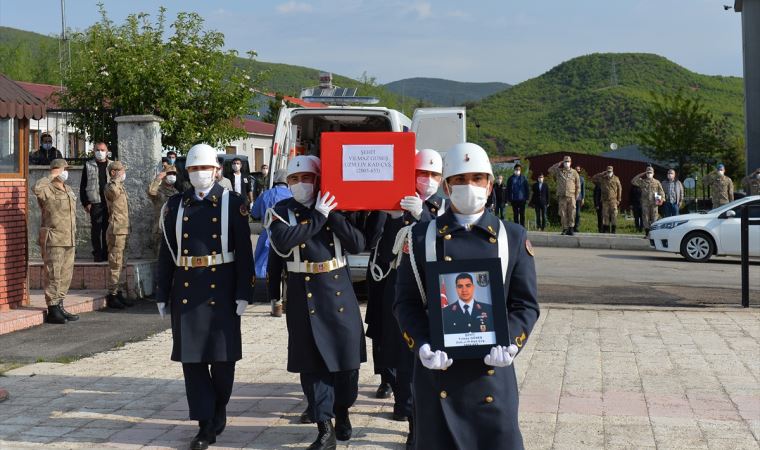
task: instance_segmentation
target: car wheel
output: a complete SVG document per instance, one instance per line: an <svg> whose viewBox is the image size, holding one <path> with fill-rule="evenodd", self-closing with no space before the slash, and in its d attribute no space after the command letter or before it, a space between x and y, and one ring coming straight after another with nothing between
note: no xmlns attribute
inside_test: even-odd
<svg viewBox="0 0 760 450"><path fill-rule="evenodd" d="M711 237L707 233L701 232L695 232L687 235L683 240L681 244L681 253L684 258L691 262L707 262L714 253L714 244Z"/></svg>

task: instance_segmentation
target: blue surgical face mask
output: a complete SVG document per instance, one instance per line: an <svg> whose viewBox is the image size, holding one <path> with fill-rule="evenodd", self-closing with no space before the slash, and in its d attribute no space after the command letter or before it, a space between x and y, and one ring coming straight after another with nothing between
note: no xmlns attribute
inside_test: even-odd
<svg viewBox="0 0 760 450"><path fill-rule="evenodd" d="M176 160L176 158L168 158L168 161L169 165L174 165Z"/></svg>
<svg viewBox="0 0 760 450"><path fill-rule="evenodd" d="M43 149L46 150L50 150L52 147L52 143L43 143L42 146Z"/></svg>

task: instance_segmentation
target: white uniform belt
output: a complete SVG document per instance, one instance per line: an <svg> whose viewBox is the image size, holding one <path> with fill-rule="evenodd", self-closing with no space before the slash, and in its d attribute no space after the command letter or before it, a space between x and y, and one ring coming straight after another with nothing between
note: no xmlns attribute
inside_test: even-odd
<svg viewBox="0 0 760 450"><path fill-rule="evenodd" d="M229 252L225 254L221 254L198 256L180 256L178 259L178 267L185 267L194 268L203 267L207 267L219 265L226 263L235 262L234 252Z"/></svg>
<svg viewBox="0 0 760 450"><path fill-rule="evenodd" d="M312 274L321 273L326 273L346 266L346 257L341 257L340 259L334 258L330 260L322 262L303 262L287 261L287 269L289 272L300 273L308 273Z"/></svg>

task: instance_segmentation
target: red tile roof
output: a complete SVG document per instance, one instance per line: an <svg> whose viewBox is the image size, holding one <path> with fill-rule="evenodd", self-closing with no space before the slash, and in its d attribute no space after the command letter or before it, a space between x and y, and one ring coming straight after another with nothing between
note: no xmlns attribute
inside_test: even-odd
<svg viewBox="0 0 760 450"><path fill-rule="evenodd" d="M45 102L47 107L52 109L59 108L58 95L62 89L60 86L17 81L15 82L22 87L22 88L31 94Z"/></svg>
<svg viewBox="0 0 760 450"><path fill-rule="evenodd" d="M262 135L273 136L275 131L275 125L265 122L255 120L251 119L243 119L242 125L247 133L256 134Z"/></svg>
<svg viewBox="0 0 760 450"><path fill-rule="evenodd" d="M28 92L12 80L1 74L0 75L0 118L39 119L43 117L46 113L46 106L43 101Z"/></svg>

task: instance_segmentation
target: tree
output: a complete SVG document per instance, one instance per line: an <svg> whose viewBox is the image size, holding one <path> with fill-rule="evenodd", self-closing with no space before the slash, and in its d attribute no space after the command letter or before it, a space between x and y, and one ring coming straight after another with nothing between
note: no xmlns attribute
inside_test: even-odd
<svg viewBox="0 0 760 450"><path fill-rule="evenodd" d="M681 177L688 176L695 167L711 163L733 145L731 126L725 118L719 119L706 109L701 98L687 96L682 89L673 94L652 92L654 102L646 113L646 127L639 137L646 154L654 159L674 163Z"/></svg>
<svg viewBox="0 0 760 450"><path fill-rule="evenodd" d="M270 99L268 102L268 110L262 119L265 122L273 124L276 124L280 111L283 106L284 95L281 93L276 93L274 98Z"/></svg>
<svg viewBox="0 0 760 450"><path fill-rule="evenodd" d="M74 118L76 125L89 133L91 140L109 140L111 125L102 119L104 110L111 110L121 115L154 114L164 119L161 125L163 145L182 151L199 142L220 145L245 135L237 120L252 110L252 101L259 76L234 65L236 51L223 51L224 37L220 32L203 30L203 19L196 13L179 12L171 27L175 34L165 37L165 9L161 8L154 23L146 13L130 14L122 25L115 25L108 17L103 5L99 4L101 20L84 31L72 36L72 68L63 75L65 89L62 95L63 107L78 110ZM255 57L255 52L248 52L250 60Z"/></svg>

